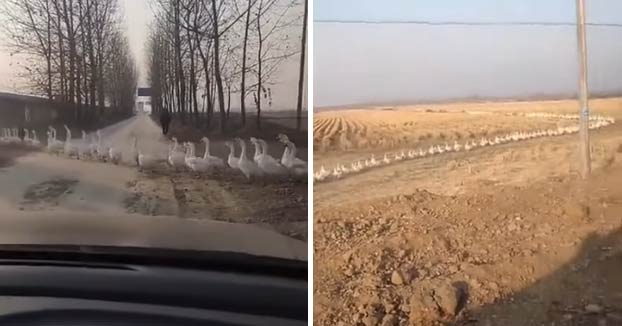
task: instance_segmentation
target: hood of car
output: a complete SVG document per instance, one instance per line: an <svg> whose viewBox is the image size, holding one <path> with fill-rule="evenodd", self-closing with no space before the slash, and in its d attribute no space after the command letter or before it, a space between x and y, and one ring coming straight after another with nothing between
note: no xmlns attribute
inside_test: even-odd
<svg viewBox="0 0 622 326"><path fill-rule="evenodd" d="M288 237L270 229L252 225L231 223L209 220L191 220L168 216L120 215L93 214L64 211L30 212L22 212L0 213L0 224L0 245L71 245L123 247L158 248L166 249L235 252L253 255L307 261L307 246L305 242Z"/></svg>

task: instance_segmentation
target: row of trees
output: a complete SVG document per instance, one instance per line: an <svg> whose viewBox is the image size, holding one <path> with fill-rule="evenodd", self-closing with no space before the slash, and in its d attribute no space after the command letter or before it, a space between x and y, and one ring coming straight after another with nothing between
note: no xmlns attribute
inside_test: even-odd
<svg viewBox="0 0 622 326"><path fill-rule="evenodd" d="M117 0L3 0L0 6L5 32L8 36L12 53L22 55L27 58L27 63L24 67L32 90L48 97L50 101L55 100L74 108L76 121L109 110L132 112L138 79L138 74L135 62L130 52L128 41L122 30L122 22Z"/></svg>
<svg viewBox="0 0 622 326"><path fill-rule="evenodd" d="M152 106L155 112L167 109L177 113L184 122L190 119L208 129L214 127L214 111L218 112L219 128L223 133L227 130L232 102L239 104L241 127L247 124L247 105L251 98L256 114L256 124L259 129L261 122L261 112L265 105L271 106L272 100L271 86L282 63L301 52L300 81L297 108L300 122L302 107L307 2L303 5L299 0L154 0L156 16L148 42L148 78L152 88Z"/></svg>

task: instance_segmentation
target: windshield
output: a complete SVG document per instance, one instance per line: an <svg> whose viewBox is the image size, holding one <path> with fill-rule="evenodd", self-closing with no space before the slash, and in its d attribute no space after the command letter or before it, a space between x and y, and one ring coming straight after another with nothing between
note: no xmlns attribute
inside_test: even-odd
<svg viewBox="0 0 622 326"><path fill-rule="evenodd" d="M0 6L0 213L7 228L0 245L26 244L118 246L250 253L254 255L307 260L307 134L305 61L303 31L304 4L287 0L233 1L175 0L156 1L140 0L50 0L40 1L4 0Z"/></svg>

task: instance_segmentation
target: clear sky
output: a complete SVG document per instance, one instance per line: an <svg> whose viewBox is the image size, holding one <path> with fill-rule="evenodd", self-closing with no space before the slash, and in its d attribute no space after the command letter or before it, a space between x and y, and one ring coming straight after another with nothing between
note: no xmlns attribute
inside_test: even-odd
<svg viewBox="0 0 622 326"><path fill-rule="evenodd" d="M145 39L148 32L149 24L153 17L152 11L149 5L150 0L120 0L120 8L125 18L125 30L129 38L130 46L141 72L141 85L145 85L144 73L145 69L144 64L144 53ZM0 46L0 90L11 91L23 91L20 86L22 84L17 76L16 68L19 62L24 60L16 56L11 58L8 50ZM0 28L0 45L3 43L5 37Z"/></svg>
<svg viewBox="0 0 622 326"><path fill-rule="evenodd" d="M484 22L572 22L576 20L575 0L385 0L381 1L373 0L314 0L314 20L396 20L400 21L419 20L444 21ZM622 23L622 0L586 0L588 21L595 23Z"/></svg>
<svg viewBox="0 0 622 326"><path fill-rule="evenodd" d="M576 21L575 0L420 0L314 0L314 103L316 107L341 105L407 103L470 98L529 98L541 96L570 96L577 89L577 60L576 27L572 25L553 26L533 25L447 25L336 23L331 21L407 21L505 23L571 23ZM622 94L622 26L590 26L587 31L590 90L594 92ZM588 22L600 24L622 24L622 0L586 0Z"/></svg>
<svg viewBox="0 0 622 326"><path fill-rule="evenodd" d="M139 68L140 74L139 86L147 86L146 73L145 48L150 24L153 19L153 12L152 8L154 0L119 0L122 13L124 15L125 31L129 39L130 46ZM279 110L295 108L297 95L298 71L299 55L295 55L284 62L274 78L275 84L272 88L273 100L273 107L265 110L275 109ZM23 58L16 56L11 57L8 50L2 46L5 37L0 28L0 91L19 92L29 93L23 86L23 82L18 76L18 63L23 62ZM239 107L237 96L233 96L232 107ZM293 32L295 37L299 37L300 32L298 27ZM252 96L247 102L252 103Z"/></svg>

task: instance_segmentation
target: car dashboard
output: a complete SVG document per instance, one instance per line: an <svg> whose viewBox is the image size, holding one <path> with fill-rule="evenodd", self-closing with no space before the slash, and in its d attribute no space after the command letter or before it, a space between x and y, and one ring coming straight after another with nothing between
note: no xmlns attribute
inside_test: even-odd
<svg viewBox="0 0 622 326"><path fill-rule="evenodd" d="M95 259L77 259L75 254L34 254L20 255L0 253L0 288L0 325L41 325L82 325L86 326L115 325L307 325L307 291L306 271L300 267L307 262L302 262L294 268L286 267L265 268L267 264L241 264L239 259L223 264L223 259L201 260L204 264L160 264L157 260L111 259L118 256L107 256L95 255Z"/></svg>

